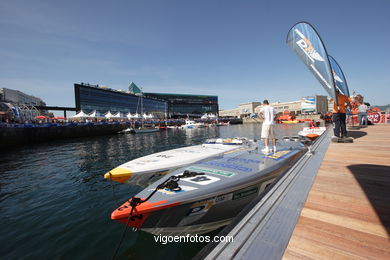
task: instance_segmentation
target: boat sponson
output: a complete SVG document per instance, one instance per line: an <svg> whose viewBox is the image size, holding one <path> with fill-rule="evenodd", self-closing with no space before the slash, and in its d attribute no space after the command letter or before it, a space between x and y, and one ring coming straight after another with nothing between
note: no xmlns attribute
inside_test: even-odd
<svg viewBox="0 0 390 260"><path fill-rule="evenodd" d="M118 182L123 183L125 183L132 175L132 171L123 168L117 167L108 172L104 175L104 178L107 179Z"/></svg>
<svg viewBox="0 0 390 260"><path fill-rule="evenodd" d="M132 216L133 216L133 219L129 221L129 217L131 210L130 202L128 201L123 204L113 212L112 211L111 218L113 220L115 220L121 223L126 224L135 228L140 228L151 212L158 211L168 208L176 206L182 204L179 202L168 204L166 204L167 200L161 200L163 201L158 201L152 203L148 201L142 203L134 208Z"/></svg>

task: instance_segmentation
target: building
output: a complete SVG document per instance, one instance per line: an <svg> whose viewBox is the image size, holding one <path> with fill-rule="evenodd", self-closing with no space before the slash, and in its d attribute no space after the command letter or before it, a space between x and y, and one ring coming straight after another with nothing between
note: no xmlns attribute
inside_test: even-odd
<svg viewBox="0 0 390 260"><path fill-rule="evenodd" d="M236 109L223 110L219 110L219 117L225 118L223 117L231 117L238 118L240 117L239 108L234 108Z"/></svg>
<svg viewBox="0 0 390 260"><path fill-rule="evenodd" d="M37 97L20 92L22 91L5 88L0 88L0 121L19 122L30 120L32 120L37 116L43 114L47 114L47 110L39 110L35 107L44 107L46 106L45 102L41 99Z"/></svg>
<svg viewBox="0 0 390 260"><path fill-rule="evenodd" d="M33 106L45 106L46 104L40 98L30 95L24 93L20 91L6 88L0 88L0 101L4 102L8 102L18 106L24 105Z"/></svg>
<svg viewBox="0 0 390 260"><path fill-rule="evenodd" d="M179 94L157 93L144 93L146 97L161 99L166 101L168 105L168 116L173 118L186 116L199 117L205 114L212 114L218 116L218 96L201 95Z"/></svg>
<svg viewBox="0 0 390 260"><path fill-rule="evenodd" d="M305 97L297 101L282 102L278 102L270 103L271 107L272 105L278 113L281 112L288 111L297 114L305 114L316 113L314 114L322 113L326 113L328 110L328 100L326 96L322 96L316 95L317 96ZM238 108L227 110L223 110L219 111L220 116L224 116L239 117L241 118L250 116L252 114L258 114L262 106L262 102L248 102L250 103L239 104Z"/></svg>
<svg viewBox="0 0 390 260"><path fill-rule="evenodd" d="M239 117L241 118L248 117L252 114L256 113L255 110L256 107L261 106L262 103L260 102L251 102L247 103L239 104L238 111L239 109Z"/></svg>
<svg viewBox="0 0 390 260"><path fill-rule="evenodd" d="M276 112L281 112L288 111L298 115L299 114L311 114L326 113L328 110L328 100L326 96L321 96L318 95L314 96L304 97L297 101L283 102L276 102L269 104L275 108ZM260 111L261 106L256 109L256 113Z"/></svg>
<svg viewBox="0 0 390 260"><path fill-rule="evenodd" d="M168 106L165 100L158 99L134 94L129 91L117 90L112 89L106 86L92 85L84 83L79 84L74 84L76 109L79 110L83 110L88 113L95 110L103 115L109 111L113 113L120 112L124 114L130 113L135 114L135 113L142 114L140 113L152 114L156 117L163 118L167 116L167 112Z"/></svg>

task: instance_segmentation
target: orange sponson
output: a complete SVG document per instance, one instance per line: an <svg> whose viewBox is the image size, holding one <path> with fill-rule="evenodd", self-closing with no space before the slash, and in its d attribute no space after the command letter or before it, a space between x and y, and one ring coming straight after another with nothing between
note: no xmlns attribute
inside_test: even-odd
<svg viewBox="0 0 390 260"><path fill-rule="evenodd" d="M312 140L313 140L319 137L319 135L317 134L307 134L306 137Z"/></svg>
<svg viewBox="0 0 390 260"><path fill-rule="evenodd" d="M168 208L176 206L181 204L180 202L164 205L168 200L163 200L157 202L151 203L147 201L135 207L133 211L133 219L129 221L129 226L136 228L140 228L151 212ZM127 224L129 216L131 209L130 203L127 201L114 211L113 211L110 218L124 224Z"/></svg>

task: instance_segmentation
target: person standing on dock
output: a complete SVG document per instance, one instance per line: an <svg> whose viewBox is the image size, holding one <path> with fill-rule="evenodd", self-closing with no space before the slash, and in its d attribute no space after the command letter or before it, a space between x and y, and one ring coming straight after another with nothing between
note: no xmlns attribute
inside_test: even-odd
<svg viewBox="0 0 390 260"><path fill-rule="evenodd" d="M358 116L359 126L363 125L362 124L362 120L364 120L364 125L368 125L367 113L368 107L364 102L358 106Z"/></svg>
<svg viewBox="0 0 390 260"><path fill-rule="evenodd" d="M346 123L346 106L350 104L351 100L350 98L340 93L337 93L337 95L338 107L335 101L333 107L333 114L334 132L334 136L338 137L339 138L346 138L347 136ZM331 97L330 102L334 101Z"/></svg>
<svg viewBox="0 0 390 260"><path fill-rule="evenodd" d="M274 152L276 152L276 140L274 130L274 119L276 115L275 110L274 108L270 106L268 100L264 100L263 102L263 106L260 111L259 116L263 121L262 127L261 138L265 138L265 147L262 151L265 153ZM273 148L273 150L269 150L269 138L272 138Z"/></svg>

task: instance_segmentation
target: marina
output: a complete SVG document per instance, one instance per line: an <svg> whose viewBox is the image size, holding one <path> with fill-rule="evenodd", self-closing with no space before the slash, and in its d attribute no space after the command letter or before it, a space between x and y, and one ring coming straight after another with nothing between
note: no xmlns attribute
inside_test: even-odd
<svg viewBox="0 0 390 260"><path fill-rule="evenodd" d="M390 106L388 98L389 34L383 32L389 25L390 1L350 3L332 0L328 3L301 4L290 1L117 1L113 3L100 2L92 5L84 1L22 1L2 0L0 6L0 152L0 259L82 259L279 260L390 259Z"/></svg>

